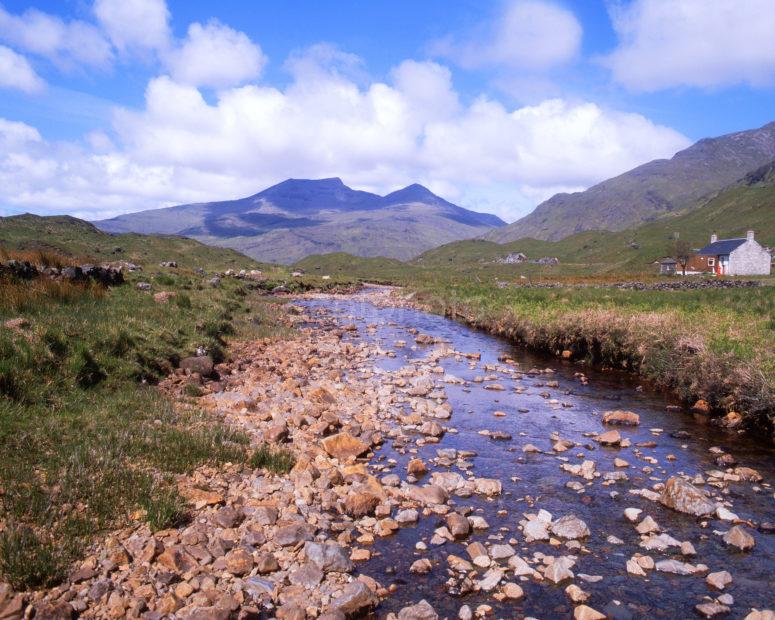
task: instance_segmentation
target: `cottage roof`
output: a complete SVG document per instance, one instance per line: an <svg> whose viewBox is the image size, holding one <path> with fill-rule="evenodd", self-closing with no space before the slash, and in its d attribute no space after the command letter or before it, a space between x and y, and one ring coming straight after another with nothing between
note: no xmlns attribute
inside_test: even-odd
<svg viewBox="0 0 775 620"><path fill-rule="evenodd" d="M677 264L676 260L672 258L665 258L658 261L659 263L664 265L669 264Z"/></svg>
<svg viewBox="0 0 775 620"><path fill-rule="evenodd" d="M698 255L711 256L724 255L729 254L734 250L748 241L746 238L739 238L737 239L728 239L716 241L705 246L698 251Z"/></svg>

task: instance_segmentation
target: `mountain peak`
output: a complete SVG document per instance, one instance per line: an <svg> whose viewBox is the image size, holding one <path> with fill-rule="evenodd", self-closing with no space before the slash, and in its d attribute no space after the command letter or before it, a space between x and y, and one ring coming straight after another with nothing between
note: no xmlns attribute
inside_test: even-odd
<svg viewBox="0 0 775 620"><path fill-rule="evenodd" d="M276 189L301 188L339 189L346 187L341 178L337 177L329 177L331 178L313 179L309 179L289 178L266 189L264 192L270 191Z"/></svg>
<svg viewBox="0 0 775 620"><path fill-rule="evenodd" d="M434 202L432 203L447 202L422 185L415 183L388 194L384 198L387 203L394 204L401 202Z"/></svg>

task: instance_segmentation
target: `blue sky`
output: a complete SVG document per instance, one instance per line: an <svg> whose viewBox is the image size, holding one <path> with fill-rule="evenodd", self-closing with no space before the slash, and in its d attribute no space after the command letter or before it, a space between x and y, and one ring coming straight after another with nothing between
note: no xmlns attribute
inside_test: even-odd
<svg viewBox="0 0 775 620"><path fill-rule="evenodd" d="M700 138L756 127L775 119L775 15L770 0L630 0L618 2L539 0L467 1L310 1L264 0L260 3L145 0L67 0L30 2L0 1L0 212L71 213L92 219L145 208L246 195L288 177L340 176L351 186L383 193L418 180L457 203L514 220L557 191L577 191L653 158L666 157Z"/></svg>

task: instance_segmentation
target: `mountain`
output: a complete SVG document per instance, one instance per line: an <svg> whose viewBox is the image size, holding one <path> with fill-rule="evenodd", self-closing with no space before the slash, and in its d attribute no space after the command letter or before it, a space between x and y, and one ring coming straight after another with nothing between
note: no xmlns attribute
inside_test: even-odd
<svg viewBox="0 0 775 620"><path fill-rule="evenodd" d="M594 186L583 192L558 194L539 205L532 213L509 225L486 233L483 238L501 243L527 238L558 240L585 230L605 230L618 231L696 206L705 198L739 179L749 172L775 159L775 121L760 128L701 140L668 160L655 160Z"/></svg>
<svg viewBox="0 0 775 620"><path fill-rule="evenodd" d="M533 271L585 275L604 272L634 272L653 271L653 261L666 255L676 233L696 248L703 247L715 231L721 238L743 238L748 230L754 230L758 241L764 246L775 247L775 160L747 173L740 179L708 197L697 206L664 216L656 220L620 231L586 231L574 234L558 241L539 240L528 238L501 244L482 239L465 240L448 244L427 251L413 261L414 265L432 269L488 270L493 268L495 261L511 253L522 252L530 258L557 257L561 264L549 269L522 264L503 266L502 274L516 274Z"/></svg>
<svg viewBox="0 0 775 620"><path fill-rule="evenodd" d="M338 178L315 180L289 179L249 197L236 200L183 205L128 214L94 223L106 232L128 232L176 234L192 237L209 244L233 248L258 260L285 263L291 263L313 254L343 252L366 257L386 256L390 258L409 259L432 247L460 239L476 236L505 224L498 217L468 210L448 202L421 185L414 184L384 196L349 188Z"/></svg>

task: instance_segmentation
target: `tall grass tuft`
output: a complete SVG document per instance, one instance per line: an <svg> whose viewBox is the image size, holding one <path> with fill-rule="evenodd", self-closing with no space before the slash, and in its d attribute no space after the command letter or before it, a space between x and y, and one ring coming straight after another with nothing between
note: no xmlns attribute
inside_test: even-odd
<svg viewBox="0 0 775 620"><path fill-rule="evenodd" d="M0 534L0 576L18 590L35 589L50 586L60 581L66 574L69 558L66 551L26 526L11 526Z"/></svg>
<svg viewBox="0 0 775 620"><path fill-rule="evenodd" d="M263 469L278 474L287 473L295 466L295 457L289 450L282 448L276 448L266 444L262 444L252 454L249 461L249 466L255 469Z"/></svg>

